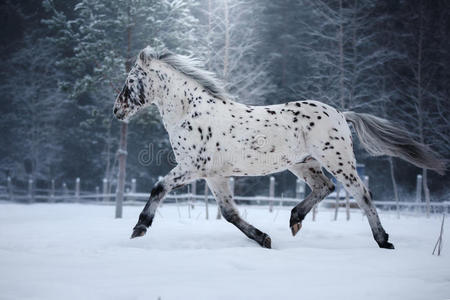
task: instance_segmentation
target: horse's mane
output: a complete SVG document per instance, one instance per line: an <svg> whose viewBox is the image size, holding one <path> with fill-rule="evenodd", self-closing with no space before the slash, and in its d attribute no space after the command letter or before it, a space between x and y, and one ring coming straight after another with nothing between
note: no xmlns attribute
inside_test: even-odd
<svg viewBox="0 0 450 300"><path fill-rule="evenodd" d="M166 49L157 50L149 46L142 51L146 56L152 59L156 59L166 63L183 74L195 80L214 96L221 99L229 98L229 95L225 91L221 82L216 78L215 74L204 69L202 63L198 60L190 56L186 56L173 53Z"/></svg>

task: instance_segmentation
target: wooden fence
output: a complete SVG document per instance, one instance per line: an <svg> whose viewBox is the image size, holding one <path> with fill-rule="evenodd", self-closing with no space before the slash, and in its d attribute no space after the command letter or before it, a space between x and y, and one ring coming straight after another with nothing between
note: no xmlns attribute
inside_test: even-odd
<svg viewBox="0 0 450 300"><path fill-rule="evenodd" d="M50 189L40 189L34 188L33 182L29 179L27 190L14 188L9 177L6 186L0 186L0 200L26 203L49 202L47 203L68 202L110 204L115 203L116 193L108 193L108 183L105 178L102 182L102 193L98 186L94 192L80 191L81 182L80 178L76 178L73 190L69 190L64 182L58 190L53 179L50 184ZM305 196L305 184L298 179L296 183L296 193L295 198L289 197L275 197L275 179L272 175L269 179L269 195L253 196L244 196L234 195L234 179L230 177L230 184L234 197L234 201L238 204L267 206L271 213L276 206L287 206L292 207L299 203ZM395 210L399 213L407 211L439 213L450 212L450 201L434 202L428 203L422 202L421 194L417 194L415 201L404 202L388 201L372 201L378 209L387 210ZM206 218L209 218L209 203L216 202L205 183L204 193L197 194L197 183L193 182L188 187L188 192L182 194L170 193L164 198L164 203L174 203L178 205L187 205L189 210L192 205L204 205ZM335 210L335 219L339 218L338 214L341 209L345 209L347 221L350 217L351 208L358 207L353 198L338 185L335 191L320 203L320 207L330 208ZM129 205L139 205L148 200L149 193L136 193L136 179L131 179L131 189L124 194L124 204ZM314 207L312 215L314 220L318 208ZM370 185L367 175L364 179L366 186ZM420 178L418 174L418 185L421 185ZM216 217L221 217L219 212ZM417 188L418 192L422 190Z"/></svg>

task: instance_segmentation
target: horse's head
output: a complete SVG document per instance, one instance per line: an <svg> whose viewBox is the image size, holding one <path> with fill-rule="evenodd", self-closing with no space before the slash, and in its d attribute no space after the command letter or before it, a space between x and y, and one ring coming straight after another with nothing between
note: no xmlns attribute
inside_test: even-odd
<svg viewBox="0 0 450 300"><path fill-rule="evenodd" d="M138 56L135 64L130 71L125 82L123 89L117 97L115 102L113 111L115 116L120 120L127 120L142 108L147 106L153 103L155 97L153 87L152 89L153 80L150 76L149 72L147 71L150 65L151 56L146 53L147 48L142 50Z"/></svg>

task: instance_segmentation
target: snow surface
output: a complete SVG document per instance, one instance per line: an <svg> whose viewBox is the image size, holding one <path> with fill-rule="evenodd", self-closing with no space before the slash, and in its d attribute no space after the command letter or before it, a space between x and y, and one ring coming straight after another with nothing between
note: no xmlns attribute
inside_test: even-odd
<svg viewBox="0 0 450 300"><path fill-rule="evenodd" d="M233 226L222 220L204 220L204 206L196 206L189 219L186 205L180 208L181 219L175 205L163 205L152 227L144 238L130 240L129 236L142 206L125 206L123 219L113 219L114 207L88 204L40 204L26 205L2 203L0 207L0 299L214 299L450 299L450 269L449 226L445 225L443 255L439 257L431 255L440 227L440 217L425 218L413 216L403 217L398 221L394 214L383 213L381 219L397 250L379 249L373 240L367 222L359 210L353 210L350 222L345 221L342 210L337 222L332 221L332 212L321 210L315 223L309 215L297 237L292 237L288 228L289 208L277 209L270 215L266 207L240 207L241 211L251 223L271 235L274 250L263 249L247 238ZM210 205L210 214L215 216L216 207Z"/></svg>

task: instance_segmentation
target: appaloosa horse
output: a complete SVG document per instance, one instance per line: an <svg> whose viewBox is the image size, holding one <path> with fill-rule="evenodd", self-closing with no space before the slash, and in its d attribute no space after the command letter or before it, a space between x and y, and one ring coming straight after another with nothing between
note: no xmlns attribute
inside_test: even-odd
<svg viewBox="0 0 450 300"><path fill-rule="evenodd" d="M366 214L375 240L381 248L394 248L381 224L375 208L371 202L371 195L356 172L351 133L347 122L352 123L363 146L373 155L387 155L399 157L421 167L435 170L442 174L445 170L445 162L426 146L411 139L407 132L393 125L388 121L371 115L352 112L341 112L326 104L316 101L299 101L267 106L249 106L233 101L224 91L212 74L202 69L194 59L164 51L158 52L149 47L141 51L114 105L114 113L118 119L126 121L138 111L152 104L157 105L168 134L178 164L165 177L156 183L133 231L131 238L143 236L151 225L158 205L163 197L173 189L201 178L206 180L216 199L224 218L240 229L246 236L267 248L271 247L271 238L241 218L234 205L227 178L231 176L257 176L282 171L287 169L309 185L312 191L303 201L291 210L290 225L293 236L300 230L302 221L311 208L334 190L334 184L322 171L322 167L328 170L336 179L342 183Z"/></svg>

